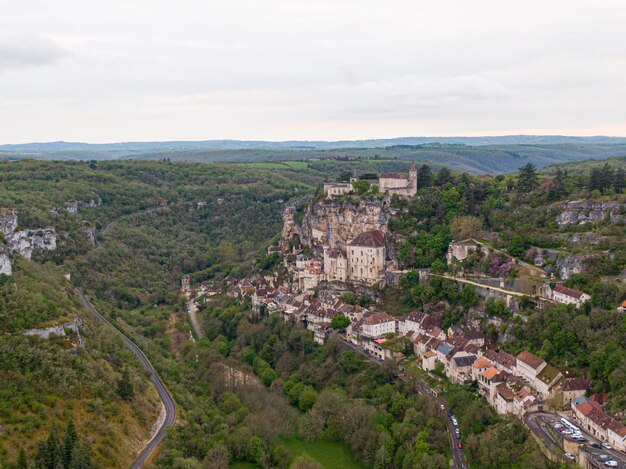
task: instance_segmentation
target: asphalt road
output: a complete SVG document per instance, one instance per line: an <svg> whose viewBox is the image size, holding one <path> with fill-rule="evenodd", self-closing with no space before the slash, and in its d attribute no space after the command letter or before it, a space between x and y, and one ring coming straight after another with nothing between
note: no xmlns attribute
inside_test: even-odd
<svg viewBox="0 0 626 469"><path fill-rule="evenodd" d="M553 453L562 456L564 453L560 440L555 440L551 433L546 431L544 427L548 426L553 428L554 424L561 423L559 415L546 412L535 412L524 415L524 419L531 431L543 441ZM588 443L581 445L583 450L590 455L595 464L599 468L604 468L604 461L598 456L603 455L607 455L618 463L618 468L622 469L626 469L626 455L616 450L597 449L590 446L591 443L601 443L601 442L581 429L581 432L588 441ZM572 423L577 426L576 420L568 419ZM565 434L564 438L574 441ZM564 462L570 460L563 458Z"/></svg>
<svg viewBox="0 0 626 469"><path fill-rule="evenodd" d="M186 304L187 311L189 315L191 322L197 337L201 339L205 337L205 335L199 322L197 316L197 305L195 299L191 298Z"/></svg>
<svg viewBox="0 0 626 469"><path fill-rule="evenodd" d="M165 436L167 428L174 424L176 417L176 409L175 402L156 371L148 359L139 347L97 311L91 304L80 289L76 288L75 292L84 307L93 314L96 318L119 334L126 344L141 363L144 369L150 373L150 379L154 384L158 392L165 409L166 414L163 422L158 430L137 457L130 467L132 469L139 469L148 461Z"/></svg>
<svg viewBox="0 0 626 469"><path fill-rule="evenodd" d="M452 468L461 469L467 469L467 463L463 451L457 447L457 441L455 432L456 428L452 423L445 410L441 409L441 405L444 404L442 400L436 398L432 389L421 379L417 378L418 383L415 388L417 392L430 398L436 402L438 408L442 414L450 437L450 442L453 459L453 464ZM341 342L357 353L371 361L373 361L379 365L383 365L383 361L369 354L352 343L343 339ZM403 375L399 375L400 380L408 382L407 378Z"/></svg>

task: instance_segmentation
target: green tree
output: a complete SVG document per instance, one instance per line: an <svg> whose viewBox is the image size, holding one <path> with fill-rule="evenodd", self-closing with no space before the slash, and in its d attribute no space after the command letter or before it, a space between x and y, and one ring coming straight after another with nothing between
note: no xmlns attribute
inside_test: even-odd
<svg viewBox="0 0 626 469"><path fill-rule="evenodd" d="M430 187L432 183L432 174L431 170L429 166L424 163L419 169L417 175L417 188L419 189L423 188Z"/></svg>
<svg viewBox="0 0 626 469"><path fill-rule="evenodd" d="M356 193L360 195L364 195L365 194L370 190L370 186L371 186L369 182L365 180L358 180L353 183L353 187Z"/></svg>
<svg viewBox="0 0 626 469"><path fill-rule="evenodd" d="M70 463L72 462L72 456L74 448L77 438L77 434L74 425L73 420L70 418L68 422L64 439L63 446L63 463L66 468L70 467Z"/></svg>
<svg viewBox="0 0 626 469"><path fill-rule="evenodd" d="M468 307L472 307L477 305L479 300L478 296L474 288L470 285L465 285L461 292L461 302L464 306Z"/></svg>
<svg viewBox="0 0 626 469"><path fill-rule="evenodd" d="M514 235L511 239L508 247L508 251L511 255L516 257L520 257L524 254L525 250L525 243L520 235Z"/></svg>
<svg viewBox="0 0 626 469"><path fill-rule="evenodd" d="M529 163L519 169L518 182L518 190L523 193L529 193L537 187L537 180L536 167L531 163Z"/></svg>
<svg viewBox="0 0 626 469"><path fill-rule="evenodd" d="M345 316L336 316L332 318L331 323L331 327L336 330L344 330L349 326L350 322L349 318Z"/></svg>

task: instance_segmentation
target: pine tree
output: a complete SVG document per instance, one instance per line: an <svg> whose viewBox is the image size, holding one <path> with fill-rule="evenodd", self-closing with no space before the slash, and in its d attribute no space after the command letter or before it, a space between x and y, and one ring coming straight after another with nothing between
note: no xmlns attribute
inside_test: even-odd
<svg viewBox="0 0 626 469"><path fill-rule="evenodd" d="M519 169L518 184L518 190L523 193L528 193L535 189L537 185L537 181L536 168L532 163L529 163Z"/></svg>
<svg viewBox="0 0 626 469"><path fill-rule="evenodd" d="M18 455L17 466L18 469L27 469L28 465L26 459L26 455L25 451L23 447L20 447Z"/></svg>
<svg viewBox="0 0 626 469"><path fill-rule="evenodd" d="M70 417L67 427L62 450L63 461L63 465L66 469L70 467L72 459L72 455L76 440L77 440L77 434L74 425L73 421Z"/></svg>
<svg viewBox="0 0 626 469"><path fill-rule="evenodd" d="M58 469L62 468L61 452L61 448L59 440L58 441L56 426L53 426L47 440L41 440L35 457L35 467L43 469Z"/></svg>
<svg viewBox="0 0 626 469"><path fill-rule="evenodd" d="M430 187L432 182L432 174L431 170L429 166L425 164L423 164L418 171L417 178L417 189L428 187Z"/></svg>
<svg viewBox="0 0 626 469"><path fill-rule="evenodd" d="M84 440L76 441L72 454L72 461L68 469L91 469L93 466L91 460L91 456L88 445Z"/></svg>
<svg viewBox="0 0 626 469"><path fill-rule="evenodd" d="M552 201L557 200L563 196L565 192L564 183L564 174L559 167L551 183L550 187L548 191L548 199Z"/></svg>
<svg viewBox="0 0 626 469"><path fill-rule="evenodd" d="M621 193L623 192L626 185L626 173L624 169L622 168L618 168L620 169L617 169L614 175L613 188L616 193Z"/></svg>
<svg viewBox="0 0 626 469"><path fill-rule="evenodd" d="M122 399L127 400L132 400L134 395L134 391L132 383L130 379L130 375L128 369L124 369L121 379L118 384L118 393Z"/></svg>

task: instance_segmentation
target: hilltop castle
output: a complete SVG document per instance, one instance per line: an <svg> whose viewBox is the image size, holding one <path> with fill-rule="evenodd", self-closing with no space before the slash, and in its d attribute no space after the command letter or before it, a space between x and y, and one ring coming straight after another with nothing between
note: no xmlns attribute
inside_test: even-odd
<svg viewBox="0 0 626 469"><path fill-rule="evenodd" d="M417 191L417 169L414 162L412 162L408 174L404 173L384 173L380 175L378 181L371 183L378 186L380 192L389 195L396 194L403 197L410 197L416 195ZM351 178L349 182L343 183L330 183L324 184L324 193L328 199L330 198L350 193L354 190L353 185L357 178Z"/></svg>

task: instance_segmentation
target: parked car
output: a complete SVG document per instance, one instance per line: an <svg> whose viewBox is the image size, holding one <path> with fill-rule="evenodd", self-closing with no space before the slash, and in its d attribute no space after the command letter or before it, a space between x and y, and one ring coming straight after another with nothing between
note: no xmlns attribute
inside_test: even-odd
<svg viewBox="0 0 626 469"><path fill-rule="evenodd" d="M463 449L463 446L461 442L459 441L457 445L458 449Z"/></svg>
<svg viewBox="0 0 626 469"><path fill-rule="evenodd" d="M444 404L440 404L441 411L442 410L446 409L445 408Z"/></svg>
<svg viewBox="0 0 626 469"><path fill-rule="evenodd" d="M601 454L600 456L599 454L599 458L604 461L604 460L608 460L610 457L610 456L605 454Z"/></svg>
<svg viewBox="0 0 626 469"><path fill-rule="evenodd" d="M575 460L574 454L573 456L571 453L567 452L563 455L567 458L571 460Z"/></svg>
<svg viewBox="0 0 626 469"><path fill-rule="evenodd" d="M590 446L594 448L599 449L603 447L598 443L591 443Z"/></svg>
<svg viewBox="0 0 626 469"><path fill-rule="evenodd" d="M609 460L609 461L604 462L605 466L612 467L617 467L618 463L614 460Z"/></svg>
<svg viewBox="0 0 626 469"><path fill-rule="evenodd" d="M601 443L601 446L608 450L612 450L613 449L612 446L606 443Z"/></svg>

